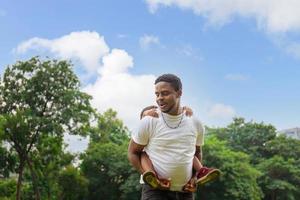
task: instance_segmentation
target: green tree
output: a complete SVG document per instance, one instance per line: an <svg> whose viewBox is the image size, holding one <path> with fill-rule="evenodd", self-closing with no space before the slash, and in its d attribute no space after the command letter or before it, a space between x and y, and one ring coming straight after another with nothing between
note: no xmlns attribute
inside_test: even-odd
<svg viewBox="0 0 300 200"><path fill-rule="evenodd" d="M248 155L242 152L233 151L227 146L226 142L218 139L215 136L211 135L206 139L206 143L203 148L204 165L220 169L222 173L219 181L214 182L203 187L199 188L197 195L198 199L202 199L217 200L217 199L228 200L236 199L243 200L256 200L261 199L262 193L257 183L257 180L260 175L260 172L250 165L250 159Z"/></svg>
<svg viewBox="0 0 300 200"><path fill-rule="evenodd" d="M83 160L81 166L82 171L89 181L89 195L88 199L92 200L105 199L117 200L122 199L129 199L129 196L133 197L132 192L135 194L135 198L130 198L133 199L138 199L139 194L138 194L134 192L136 188L131 188L133 185L131 181L135 182L135 186L139 185L138 181L138 176L133 177L133 174L137 174L136 173L129 164L127 158L127 144L118 145L112 142L102 143L92 144L83 156ZM137 179L131 180L136 177Z"/></svg>
<svg viewBox="0 0 300 200"><path fill-rule="evenodd" d="M295 139L289 138L285 136L281 135L267 142L265 146L266 155L265 160L258 164L257 168L263 172L263 176L259 180L260 185L265 195L264 199L291 199L291 200L300 198L300 193L298 188L300 188L300 141Z"/></svg>
<svg viewBox="0 0 300 200"><path fill-rule="evenodd" d="M284 158L292 158L296 160L300 161L300 140L292 139L294 138L289 138L283 135L281 135L277 137L267 142L266 142L265 146L266 158L270 158L276 155L278 155Z"/></svg>
<svg viewBox="0 0 300 200"><path fill-rule="evenodd" d="M8 178L10 173L10 172L14 172L16 163L16 155L12 153L9 152L9 148L7 148L3 146L0 145L0 178Z"/></svg>
<svg viewBox="0 0 300 200"><path fill-rule="evenodd" d="M11 66L8 66L0 80L0 115L5 118L3 128L4 132L1 136L1 139L9 144L16 153L18 157L18 180L16 196L19 200L23 174L26 164L30 171L36 199L40 199L40 195L38 187L38 178L33 163L32 152L40 141L42 135L50 135L56 137L62 138L64 133L86 135L89 129L89 124L90 117L93 112L89 102L91 97L80 91L80 85L78 79L72 70L71 64L66 61L49 60L43 61L36 57L26 61L20 61Z"/></svg>
<svg viewBox="0 0 300 200"><path fill-rule="evenodd" d="M39 186L42 192L42 199L58 199L59 186L57 185L60 170L66 166L70 165L76 156L69 153L64 153L64 147L62 138L58 137L55 137L47 135L41 135L40 142L36 145L36 149L32 151L32 154L35 154L35 156L32 156L34 165L39 178Z"/></svg>
<svg viewBox="0 0 300 200"><path fill-rule="evenodd" d="M265 146L267 142L275 138L276 136L276 131L275 127L271 125L267 125L263 123L257 123L252 121L248 122L245 122L244 118L234 118L232 123L227 126L228 127L217 129L209 129L208 133L216 135L219 139L224 140L228 142L228 146L234 150L244 152L250 155L251 163L256 164L260 162L260 159L264 159L266 155L266 150Z"/></svg>
<svg viewBox="0 0 300 200"><path fill-rule="evenodd" d="M129 132L121 120L117 118L117 113L110 109L102 114L98 114L98 123L96 128L91 135L90 142L87 150L82 156L82 161L81 168L83 173L89 180L89 200L98 199L125 199L132 200L136 199L140 196L139 189L140 191L139 175L129 164L127 157L127 150L129 138Z"/></svg>
<svg viewBox="0 0 300 200"><path fill-rule="evenodd" d="M117 118L117 112L112 110L113 109L109 109L102 114L98 114L97 121L97 126L90 135L90 144L97 143L103 143L112 142L117 144L121 144L128 141L129 137L129 132L127 128L120 119Z"/></svg>
<svg viewBox="0 0 300 200"><path fill-rule="evenodd" d="M16 184L17 184L15 180L13 179L0 179L0 199L6 199L4 198L11 199L12 199L13 195L15 194L16 188Z"/></svg>
<svg viewBox="0 0 300 200"><path fill-rule="evenodd" d="M16 155L12 153L10 153L9 148L10 150L9 146L2 144L4 143L2 139L4 136L3 137L4 131L4 127L5 119L0 114L0 178L8 178L10 173L10 172L14 172L14 170L16 163Z"/></svg>
<svg viewBox="0 0 300 200"><path fill-rule="evenodd" d="M76 168L72 166L68 166L59 174L58 183L60 187L60 195L59 199L64 200L83 200L87 199L88 191L88 180L83 176L80 173Z"/></svg>
<svg viewBox="0 0 300 200"><path fill-rule="evenodd" d="M248 154L250 157L252 166L259 170L262 173L258 180L258 183L264 194L264 200L283 199L299 199L299 192L294 188L300 188L299 178L300 162L300 141L282 136L276 137L276 129L271 125L267 125L263 123L247 122L242 118L235 118L231 124L224 128L212 129L208 129L209 135L213 135L227 142L228 147L235 151L241 151Z"/></svg>
<svg viewBox="0 0 300 200"><path fill-rule="evenodd" d="M271 158L264 161L259 164L258 167L263 173L263 176L259 179L260 185L265 195L264 199L277 200L285 200L285 199L289 200L293 200L300 199L300 190L299 192L300 184L300 167L299 163L292 158L284 159L283 157L275 155Z"/></svg>

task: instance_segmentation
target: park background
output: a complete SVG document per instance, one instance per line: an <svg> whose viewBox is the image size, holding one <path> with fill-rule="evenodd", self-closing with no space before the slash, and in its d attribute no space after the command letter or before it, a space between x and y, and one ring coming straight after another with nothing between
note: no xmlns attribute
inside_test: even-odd
<svg viewBox="0 0 300 200"><path fill-rule="evenodd" d="M130 133L137 130L140 110L145 106L154 104L154 79L162 73L173 73L181 77L183 84L183 105L188 105L207 127L204 155L204 164L222 169L223 174L219 181L198 189L197 199L299 199L300 178L299 140L278 136L279 131L299 126L300 101L299 79L300 71L299 67L300 49L299 37L300 25L299 2L293 0L281 1L277 0L244 2L240 0L224 1L185 0L79 1L42 1L9 1L0 3L0 65L1 85L0 102L1 128L0 199L16 199L18 176L22 170L22 187L19 194L23 199L139 199L138 175L129 165L126 157L127 145Z"/></svg>

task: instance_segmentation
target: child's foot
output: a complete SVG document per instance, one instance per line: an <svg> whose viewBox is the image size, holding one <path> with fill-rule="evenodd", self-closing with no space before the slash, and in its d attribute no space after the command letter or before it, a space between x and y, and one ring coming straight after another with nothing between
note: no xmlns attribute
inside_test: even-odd
<svg viewBox="0 0 300 200"><path fill-rule="evenodd" d="M164 179L158 179L155 173L151 171L148 171L146 172L142 175L143 181L149 185L153 188L157 189L166 190L170 189L170 180Z"/></svg>
<svg viewBox="0 0 300 200"><path fill-rule="evenodd" d="M205 183L210 182L215 180L219 177L221 173L220 170L211 168L203 167L198 171L197 178L197 179L196 183L200 185L204 185Z"/></svg>

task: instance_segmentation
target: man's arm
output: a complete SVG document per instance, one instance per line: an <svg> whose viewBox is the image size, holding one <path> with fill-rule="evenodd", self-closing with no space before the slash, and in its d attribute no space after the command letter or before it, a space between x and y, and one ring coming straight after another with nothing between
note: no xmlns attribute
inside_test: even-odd
<svg viewBox="0 0 300 200"><path fill-rule="evenodd" d="M128 159L129 161L135 169L136 168L142 175L144 172L144 170L142 168L140 159L140 155L142 152L145 146L136 143L131 139L129 144L128 151Z"/></svg>

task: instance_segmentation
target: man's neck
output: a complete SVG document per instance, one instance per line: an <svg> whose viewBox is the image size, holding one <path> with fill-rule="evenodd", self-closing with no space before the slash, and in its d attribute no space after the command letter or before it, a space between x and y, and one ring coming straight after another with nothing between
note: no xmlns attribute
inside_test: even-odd
<svg viewBox="0 0 300 200"><path fill-rule="evenodd" d="M175 107L168 112L166 112L167 114L172 115L178 115L182 113L183 112L183 108L179 105L177 106L173 106Z"/></svg>

